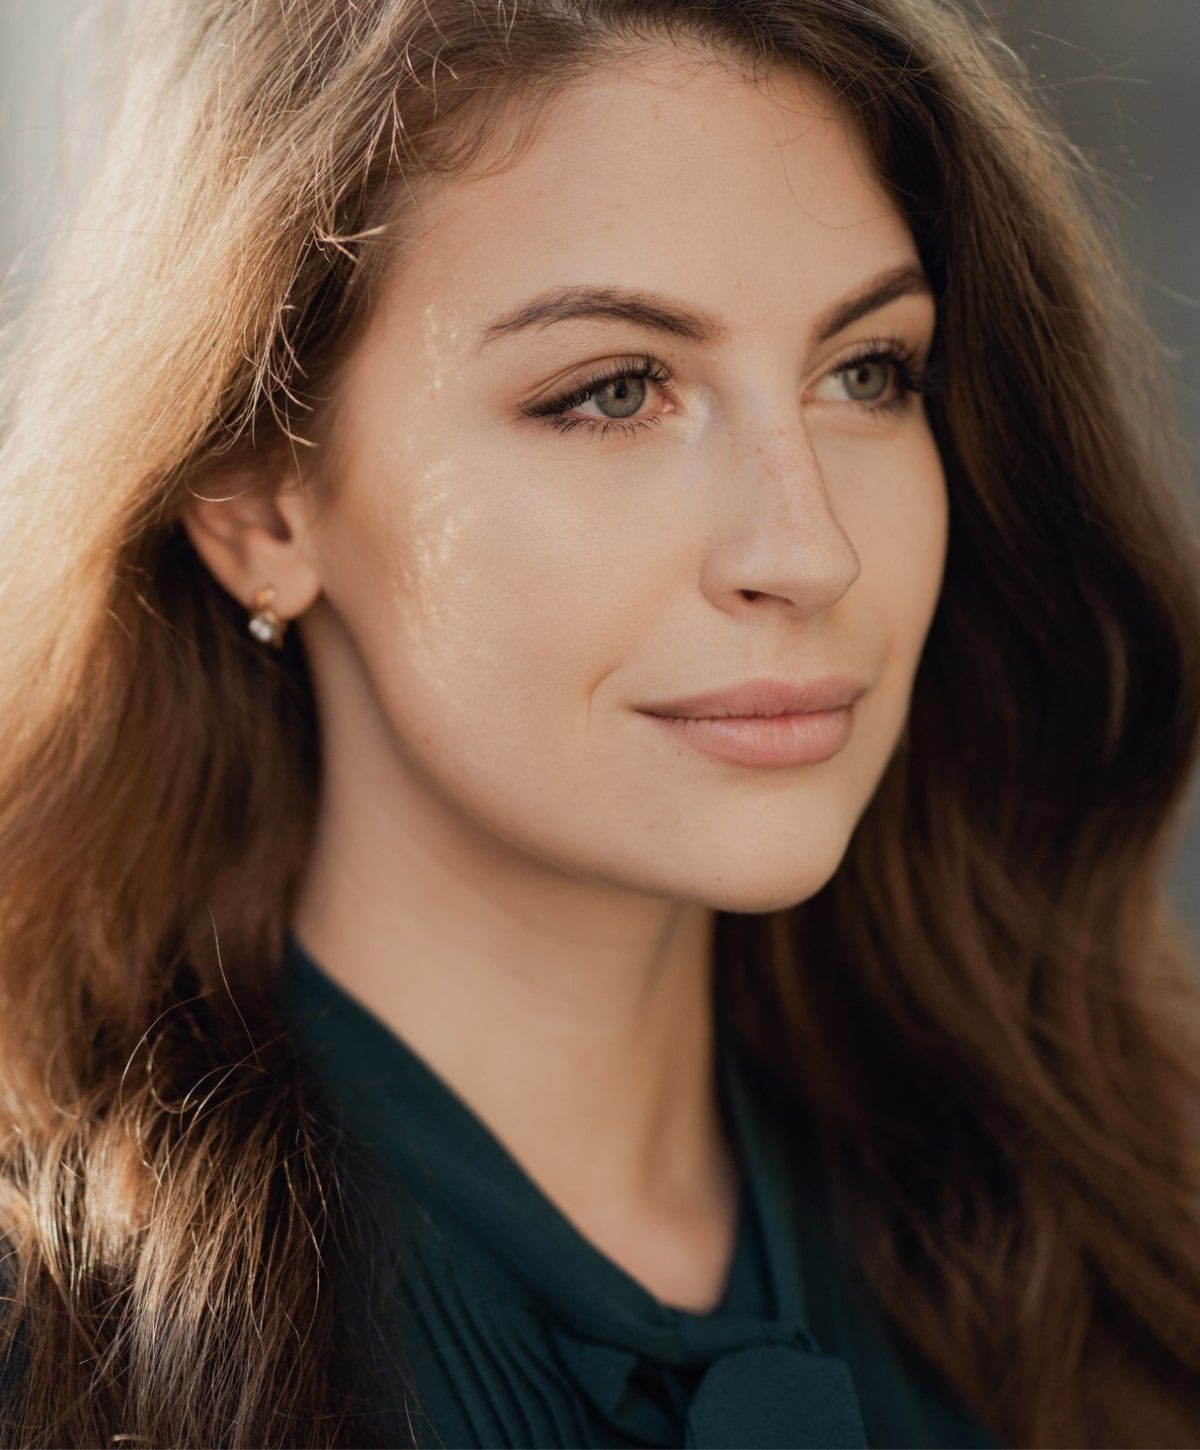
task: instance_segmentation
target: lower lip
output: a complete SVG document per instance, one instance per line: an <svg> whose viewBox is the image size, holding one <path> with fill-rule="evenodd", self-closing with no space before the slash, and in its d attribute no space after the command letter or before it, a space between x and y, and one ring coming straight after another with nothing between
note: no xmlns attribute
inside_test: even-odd
<svg viewBox="0 0 1200 1450"><path fill-rule="evenodd" d="M712 758L746 766L767 767L790 766L817 762L828 758L841 749L851 735L853 706L826 711L764 717L682 718L648 715L658 725Z"/></svg>

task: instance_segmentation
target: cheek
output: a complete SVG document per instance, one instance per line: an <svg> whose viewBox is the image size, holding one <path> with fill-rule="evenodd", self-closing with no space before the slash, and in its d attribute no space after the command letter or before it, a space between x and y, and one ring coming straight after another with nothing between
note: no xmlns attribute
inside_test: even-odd
<svg viewBox="0 0 1200 1450"><path fill-rule="evenodd" d="M398 766L403 798L415 811L428 798L451 804L455 818L473 820L491 836L517 846L531 856L595 870L603 822L644 813L645 803L613 791L614 766L622 759L603 711L592 708L598 687L625 657L634 637L632 585L644 571L619 548L623 537L592 510L515 467L506 478L459 460L454 465L416 475L409 487L377 470L356 471L356 480L371 479L370 491L345 489L321 539L321 567L330 605L344 622L344 652L357 661L349 675L365 679L364 709L385 733L381 757Z"/></svg>
<svg viewBox="0 0 1200 1450"><path fill-rule="evenodd" d="M453 462L409 473L403 481L372 471L385 485L347 494L340 500L329 598L347 621L381 693L396 704L405 731L431 732L474 749L485 736L492 751L508 744L527 759L539 736L546 748L586 727L589 693L612 657L612 610L622 591L613 542L584 525L577 505L531 477L498 478L494 460L473 460L459 453Z"/></svg>

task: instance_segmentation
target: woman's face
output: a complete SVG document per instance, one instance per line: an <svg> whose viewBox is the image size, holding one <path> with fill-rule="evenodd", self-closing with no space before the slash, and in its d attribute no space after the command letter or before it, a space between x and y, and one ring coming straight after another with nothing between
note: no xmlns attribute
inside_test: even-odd
<svg viewBox="0 0 1200 1450"><path fill-rule="evenodd" d="M844 365L874 347L924 360L933 338L934 304L925 290L909 290L825 336L834 309L918 257L904 219L876 181L861 143L813 84L779 73L767 95L728 71L665 51L655 64L597 74L553 106L533 148L504 175L447 185L423 206L418 245L408 248L340 382L323 499L307 519L305 546L323 593L298 622L317 678L329 753L400 802L409 828L479 833L534 868L742 912L775 909L809 897L832 875L897 743L941 581L948 523L943 473L919 394L905 394L901 369L887 360ZM641 708L766 676L801 682L847 674L865 685L843 746L822 760L765 767L712 758ZM655 308L691 316L690 336L654 325L655 312L554 314L522 327L518 315L552 293L597 289L655 295ZM625 376L570 404L591 379Z"/></svg>

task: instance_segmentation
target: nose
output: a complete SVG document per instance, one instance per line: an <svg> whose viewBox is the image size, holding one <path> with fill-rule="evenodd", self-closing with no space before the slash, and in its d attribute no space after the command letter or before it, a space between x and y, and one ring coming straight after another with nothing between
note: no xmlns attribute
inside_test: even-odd
<svg viewBox="0 0 1200 1450"><path fill-rule="evenodd" d="M701 575L705 593L724 610L783 607L809 615L826 611L841 599L862 570L859 556L833 509L815 449L799 412L792 421L764 425L761 415L738 426L748 435L743 443L735 437L730 465L714 490L716 517Z"/></svg>

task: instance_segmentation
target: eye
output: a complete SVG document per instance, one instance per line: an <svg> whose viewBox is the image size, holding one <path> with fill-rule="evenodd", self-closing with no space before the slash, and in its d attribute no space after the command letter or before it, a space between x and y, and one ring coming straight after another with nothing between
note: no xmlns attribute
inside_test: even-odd
<svg viewBox="0 0 1200 1450"><path fill-rule="evenodd" d="M868 415L886 415L900 413L909 407L914 393L932 393L940 389L940 371L936 365L919 367L914 349L899 339L872 338L819 379L814 397L819 401L850 402Z"/></svg>
<svg viewBox="0 0 1200 1450"><path fill-rule="evenodd" d="M886 393L894 365L886 360L867 358L840 370L839 375L843 377L851 399L858 402L874 402Z"/></svg>
<svg viewBox="0 0 1200 1450"><path fill-rule="evenodd" d="M545 419L547 424L561 431L582 427L587 431L604 436L614 431L627 434L658 422L658 415L640 417L649 393L648 381L665 388L672 379L671 373L658 359L646 355L622 361L576 385L567 393L523 408L528 416ZM600 410L597 417L567 417L569 411L590 403Z"/></svg>

